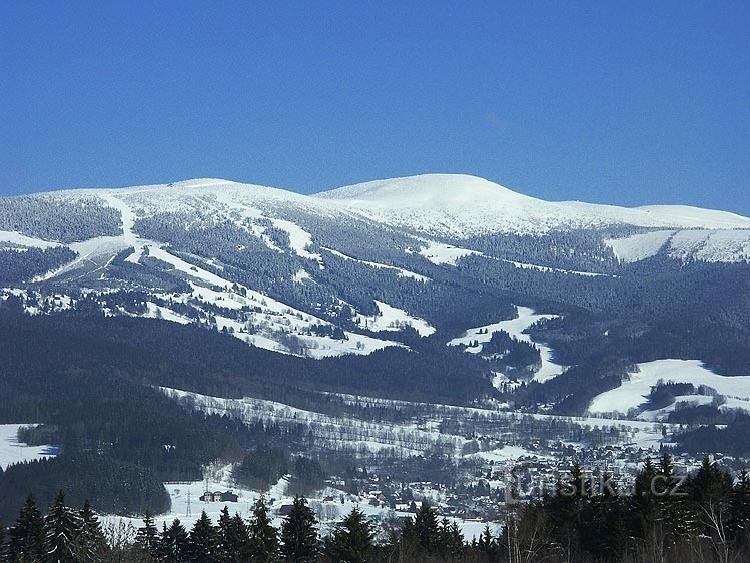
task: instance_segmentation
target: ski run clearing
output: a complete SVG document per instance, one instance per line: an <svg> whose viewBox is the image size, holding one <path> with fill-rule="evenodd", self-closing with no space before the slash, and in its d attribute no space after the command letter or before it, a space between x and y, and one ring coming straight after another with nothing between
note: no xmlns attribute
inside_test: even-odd
<svg viewBox="0 0 750 563"><path fill-rule="evenodd" d="M553 362L553 350L541 343L534 342L529 335L524 332L539 321L557 318L557 315L538 315L532 309L524 307L517 307L518 315L515 319L508 320L468 330L463 335L448 342L449 346L466 346L465 351L471 353L478 354L482 352L483 344L489 342L495 332L504 331L517 340L535 345L539 349L541 358L542 364L533 377L533 381L545 382L559 375L565 371L566 367ZM471 346L473 342L478 342L480 346Z"/></svg>
<svg viewBox="0 0 750 563"><path fill-rule="evenodd" d="M32 424L2 424L0 427L0 469L5 470L11 465L18 463L53 457L57 454L57 448L48 445L32 446L19 442L17 436L19 428L26 426L35 426Z"/></svg>
<svg viewBox="0 0 750 563"><path fill-rule="evenodd" d="M589 413L613 413L626 414L632 409L636 409L645 403L652 387L660 383L688 383L696 387L703 386L710 388L732 401L728 403L744 409L750 406L750 376L721 376L709 370L702 362L695 360L685 360L668 359L638 364L638 371L630 374L629 379L623 381L620 387L598 395L589 406ZM654 417L659 415L651 412L647 417Z"/></svg>

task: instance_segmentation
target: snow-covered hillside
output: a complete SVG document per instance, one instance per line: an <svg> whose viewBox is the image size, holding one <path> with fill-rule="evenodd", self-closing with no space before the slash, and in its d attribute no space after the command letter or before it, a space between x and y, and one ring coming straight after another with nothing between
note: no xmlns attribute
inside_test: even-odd
<svg viewBox="0 0 750 563"><path fill-rule="evenodd" d="M429 233L460 237L497 232L518 233L541 233L555 229L590 228L621 224L643 227L667 227L721 229L750 228L750 219L732 213L681 206L650 206L638 208L627 208L578 202L549 202L524 195L484 179L472 176L452 174L427 174L418 176L377 181L349 186L317 194L318 199L342 204L371 218Z"/></svg>
<svg viewBox="0 0 750 563"><path fill-rule="evenodd" d="M589 406L589 413L616 413L626 414L632 409L636 409L645 403L652 387L660 383L688 383L696 387L703 386L710 388L733 402L735 407L744 409L750 407L750 376L720 376L706 368L701 361L668 359L638 364L638 371L630 374L628 379L617 388L598 395Z"/></svg>
<svg viewBox="0 0 750 563"><path fill-rule="evenodd" d="M494 333L500 331L504 331L517 340L535 345L539 350L541 358L541 367L534 373L533 380L540 382L548 381L564 372L566 368L552 361L553 351L547 346L533 341L525 331L537 322L550 319L558 318L554 315L544 315L537 314L531 309L524 307L518 307L518 314L516 318L474 328L467 331L463 335L448 342L448 346L466 346L465 352L478 354L482 352L483 345L491 340ZM472 342L480 344L477 346L471 346Z"/></svg>

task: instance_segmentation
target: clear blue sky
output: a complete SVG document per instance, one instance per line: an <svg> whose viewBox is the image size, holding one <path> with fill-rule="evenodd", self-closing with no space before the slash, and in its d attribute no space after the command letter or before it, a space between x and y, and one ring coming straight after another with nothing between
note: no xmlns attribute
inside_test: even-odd
<svg viewBox="0 0 750 563"><path fill-rule="evenodd" d="M426 172L461 172L479 175L532 195L549 199L576 199L632 205L659 202L679 202L731 210L750 215L750 8L747 2L397 2L192 2L6 2L0 4L0 191L7 194L76 186L117 186L207 176L228 178L309 192L364 180Z"/></svg>

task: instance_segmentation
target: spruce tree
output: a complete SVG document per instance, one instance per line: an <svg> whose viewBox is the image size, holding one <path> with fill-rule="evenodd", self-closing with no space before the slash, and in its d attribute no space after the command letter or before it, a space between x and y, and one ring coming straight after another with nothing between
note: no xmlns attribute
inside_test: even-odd
<svg viewBox="0 0 750 563"><path fill-rule="evenodd" d="M441 553L451 557L456 558L462 551L464 544L464 539L457 522L450 522L447 518L443 518L439 526L438 532L440 549Z"/></svg>
<svg viewBox="0 0 750 563"><path fill-rule="evenodd" d="M9 531L9 540L8 550L10 559L14 561L18 560L25 561L41 561L44 555L44 528L43 519L36 505L33 495L29 495L26 500L13 527Z"/></svg>
<svg viewBox="0 0 750 563"><path fill-rule="evenodd" d="M217 560L223 563L231 563L249 560L249 534L247 525L240 515L230 516L228 507L225 505L220 514L218 522L217 537Z"/></svg>
<svg viewBox="0 0 750 563"><path fill-rule="evenodd" d="M277 561L279 557L279 553L278 532L271 524L268 514L268 508L262 495L255 504L249 528L250 538L249 549L250 547L250 561L257 563L264 563Z"/></svg>
<svg viewBox="0 0 750 563"><path fill-rule="evenodd" d="M75 542L76 546L76 552L79 558L84 561L94 561L100 559L107 547L106 540L100 526L98 519L87 500L78 515L80 522L80 530Z"/></svg>
<svg viewBox="0 0 750 563"><path fill-rule="evenodd" d="M160 541L159 552L159 559L172 563L179 563L186 560L188 552L188 544L189 540L187 532L178 519L174 519L169 528L164 525Z"/></svg>
<svg viewBox="0 0 750 563"><path fill-rule="evenodd" d="M372 525L361 510L354 507L350 513L338 524L332 536L326 540L325 549L325 554L335 561L344 561L348 563L365 563L371 560L374 550L374 533Z"/></svg>
<svg viewBox="0 0 750 563"><path fill-rule="evenodd" d="M218 534L211 521L204 510L200 517L195 523L190 533L188 545L188 558L191 562L200 563L209 563L216 560L217 549L218 545Z"/></svg>
<svg viewBox="0 0 750 563"><path fill-rule="evenodd" d="M148 554L153 558L157 557L159 538L159 533L154 523L154 519L149 511L145 512L143 520L143 526L137 530L136 537L136 545L144 552Z"/></svg>
<svg viewBox="0 0 750 563"><path fill-rule="evenodd" d="M65 493L61 490L56 497L44 520L44 530L45 534L44 547L46 560L52 563L73 563L77 561L77 549L76 540L82 528L81 520L75 512L65 505Z"/></svg>
<svg viewBox="0 0 750 563"><path fill-rule="evenodd" d="M439 531L436 513L429 505L426 501L423 501L416 515L413 529L416 541L419 546L421 551L431 554L439 552Z"/></svg>
<svg viewBox="0 0 750 563"><path fill-rule="evenodd" d="M234 553L234 557L233 561L245 561L249 560L251 551L250 532L249 527L239 514L235 514L232 518L231 523L231 534L233 549L230 553Z"/></svg>
<svg viewBox="0 0 750 563"><path fill-rule="evenodd" d="M318 552L318 543L316 526L317 522L314 513L307 505L306 500L298 495L294 500L290 514L283 522L281 530L281 551L287 561L294 563L304 563L314 561Z"/></svg>

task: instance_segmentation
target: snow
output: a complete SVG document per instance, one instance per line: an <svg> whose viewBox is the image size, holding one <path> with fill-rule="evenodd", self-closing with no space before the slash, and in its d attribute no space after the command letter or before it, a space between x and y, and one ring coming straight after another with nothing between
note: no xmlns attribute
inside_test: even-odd
<svg viewBox="0 0 750 563"><path fill-rule="evenodd" d="M167 308L162 307L150 302L146 302L147 311L144 317L151 318L160 319L185 325L190 324L192 320L176 313Z"/></svg>
<svg viewBox="0 0 750 563"><path fill-rule="evenodd" d="M431 240L424 239L426 246L420 248L419 253L433 263L439 265L449 265L456 266L459 260L465 256L476 255L482 255L482 253L474 250L458 247L452 245Z"/></svg>
<svg viewBox="0 0 750 563"><path fill-rule="evenodd" d="M100 195L109 206L114 208L120 212L123 233L122 237L124 245L134 247L134 252L124 259L126 261L137 264L143 252L146 241L141 240L133 229L136 217L130 206L121 199L110 193L105 193Z"/></svg>
<svg viewBox="0 0 750 563"><path fill-rule="evenodd" d="M414 424L378 423L347 417L337 417L301 409L279 402L246 397L241 399L220 398L171 388L161 387L161 391L174 400L183 400L187 398L191 407L207 414L225 415L250 423L259 421L266 422L276 422L283 421L310 425L310 431L314 432L318 441L330 447L340 450L346 448L362 451L376 452L387 449L397 450L407 455L423 453L433 445L438 444L457 453L466 441L465 437L441 434L438 428L440 420L436 420L433 424L418 428Z"/></svg>
<svg viewBox="0 0 750 563"><path fill-rule="evenodd" d="M702 228L716 229L750 228L750 219L731 213L680 206L649 206L637 208L627 208L578 202L549 202L521 194L487 180L473 176L457 174L426 174L417 176L374 181L340 188L315 195L322 200L336 202L375 220L416 229L423 232L465 238L469 236L496 232L519 233L543 233L555 229L583 228L623 224L646 227Z"/></svg>
<svg viewBox="0 0 750 563"><path fill-rule="evenodd" d="M750 376L721 376L711 371L699 360L685 360L667 359L638 364L638 371L630 374L629 379L623 382L620 387L601 394L594 398L588 410L593 413L620 413L625 414L631 409L637 408L643 404L650 393L651 387L659 382L688 383L697 387L703 385L714 389L720 394L732 399L738 399L744 402L750 400Z"/></svg>
<svg viewBox="0 0 750 563"><path fill-rule="evenodd" d="M415 329L421 337L427 337L435 333L436 329L430 325L427 321L411 315L406 311L376 300L375 302L379 310L379 315L371 316L356 315L355 322L364 328L373 332L379 332L393 330L399 330L402 326L407 325Z"/></svg>
<svg viewBox="0 0 750 563"><path fill-rule="evenodd" d="M0 230L0 243L7 243L14 245L44 249L53 248L61 245L60 243L27 236L15 231L8 231Z"/></svg>
<svg viewBox="0 0 750 563"><path fill-rule="evenodd" d="M500 261L509 263L520 269L530 269L543 272L553 272L578 275L590 277L609 276L609 274L605 274L593 272L581 271L564 269L545 266L528 263L519 262L505 259L500 259Z"/></svg>
<svg viewBox="0 0 750 563"><path fill-rule="evenodd" d="M617 258L622 262L636 262L655 255L667 244L670 238L674 235L675 231L669 231L662 230L633 235L625 238L615 239L607 239L602 242L610 247Z"/></svg>
<svg viewBox="0 0 750 563"><path fill-rule="evenodd" d="M57 448L49 445L31 446L18 441L17 436L18 428L26 426L34 426L34 424L2 424L0 427L0 469L5 470L11 465L22 462L53 457L57 456Z"/></svg>
<svg viewBox="0 0 750 563"><path fill-rule="evenodd" d="M150 255L172 265L175 269L211 286L207 289L191 282L192 294L171 296L173 300L185 302L190 296L231 310L254 309L245 314L251 323L264 327L263 331L250 334L243 331L248 324L220 315L216 315L217 330L226 329L235 337L250 345L289 355L289 350L277 341L280 334L291 334L297 338L304 349L303 356L317 359L348 354L366 355L389 346L406 347L399 343L348 332L344 333L345 339L339 340L305 334L315 325L331 325L326 321L288 306L265 295L232 282L198 266L191 264L163 249L148 246ZM162 319L183 322L184 318L162 308ZM244 295L231 291L235 285Z"/></svg>
<svg viewBox="0 0 750 563"><path fill-rule="evenodd" d="M358 262L373 268L393 270L397 272L399 277L407 277L415 279L422 282L427 282L431 280L431 278L406 269L381 263L354 258L334 249L326 247L321 247L326 251L345 260Z"/></svg>
<svg viewBox="0 0 750 563"><path fill-rule="evenodd" d="M750 260L750 230L744 229L722 230L692 229L694 230L658 231L634 235L625 238L604 240L604 243L610 246L617 257L624 262L635 262L657 254L663 247L672 258L685 260L691 258L711 262L733 262Z"/></svg>
<svg viewBox="0 0 750 563"><path fill-rule="evenodd" d="M322 258L319 254L307 251L307 247L312 245L312 238L310 234L296 224L290 221L271 217L271 221L274 226L288 233L290 246L297 255L303 258L317 261L322 268Z"/></svg>
<svg viewBox="0 0 750 563"><path fill-rule="evenodd" d="M149 256L170 264L177 270L183 272L191 277L199 279L212 286L222 288L227 288L232 287L233 283L209 271L189 263L173 254L163 248L149 245L148 250Z"/></svg>
<svg viewBox="0 0 750 563"><path fill-rule="evenodd" d="M293 277L294 283L301 284L306 280L313 280L312 276L305 270L300 268L295 273Z"/></svg>
<svg viewBox="0 0 750 563"><path fill-rule="evenodd" d="M451 346L467 346L466 352L478 354L482 352L482 344L489 342L494 332L505 331L512 337L520 341L533 344L539 349L542 362L540 369L534 374L533 381L545 382L564 372L566 367L557 364L552 361L553 355L552 349L540 343L534 342L529 335L524 332L534 324L540 321L557 318L557 315L538 315L532 309L524 307L517 307L518 315L515 319L507 320L484 326L471 329L464 333L461 337L455 338L447 343ZM476 347L468 347L473 341L478 341L480 345Z"/></svg>

